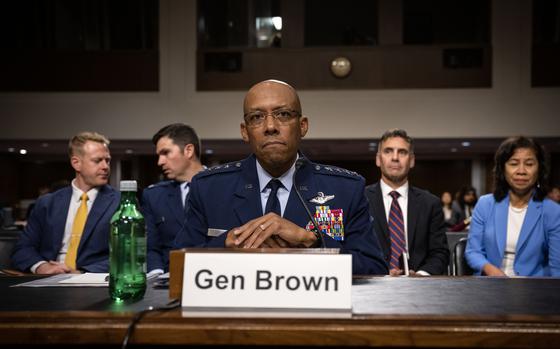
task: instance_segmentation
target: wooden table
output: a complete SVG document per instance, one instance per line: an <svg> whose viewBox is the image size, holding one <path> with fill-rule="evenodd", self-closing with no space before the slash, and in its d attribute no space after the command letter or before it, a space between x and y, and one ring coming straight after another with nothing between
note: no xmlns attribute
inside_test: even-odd
<svg viewBox="0 0 560 349"><path fill-rule="evenodd" d="M374 277L353 280L353 313L350 319L281 319L183 318L180 309L148 314L139 322L130 343L150 346L171 345L252 345L393 347L476 347L511 348L560 347L560 279L552 279L455 277L409 278ZM138 303L118 305L110 301L107 288L14 288L8 286L30 280L29 277L0 277L0 345L13 344L39 345L48 344L107 344L116 346L122 341L128 325L135 313L149 306L160 306L168 303L167 290L149 288L144 299Z"/></svg>

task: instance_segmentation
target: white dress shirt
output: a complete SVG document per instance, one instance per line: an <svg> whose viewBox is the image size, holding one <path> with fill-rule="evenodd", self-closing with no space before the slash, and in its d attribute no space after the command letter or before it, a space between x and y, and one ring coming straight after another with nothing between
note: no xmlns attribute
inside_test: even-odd
<svg viewBox="0 0 560 349"><path fill-rule="evenodd" d="M281 216L283 216L291 190L293 182L293 175L295 171L295 161L288 171L283 174L279 177L277 179L281 182L283 186L278 189L277 196L279 200L281 208ZM271 189L266 187L267 185L273 177L263 168L256 159L256 164L257 174L259 182L259 187L261 195L261 199L262 211L264 213L266 206L267 201L271 191Z"/></svg>
<svg viewBox="0 0 560 349"><path fill-rule="evenodd" d="M405 249L408 254L408 229L407 225L408 217L407 219L408 205L408 190L409 186L408 182L396 189L392 188L388 185L381 178L380 184L387 222L388 222L389 218L390 209L393 199L390 193L393 191L397 191L400 195L397 200L400 207L403 215L404 228L405 242L406 244Z"/></svg>
<svg viewBox="0 0 560 349"><path fill-rule="evenodd" d="M507 276L515 276L514 265L517 241L518 241L524 219L527 211L527 207L521 208L514 208L510 203L508 213L507 234L506 245L502 262L501 269Z"/></svg>
<svg viewBox="0 0 560 349"><path fill-rule="evenodd" d="M190 182L186 181L180 184L181 192L181 198L183 205L183 209L185 205L185 200L190 190Z"/></svg>
<svg viewBox="0 0 560 349"><path fill-rule="evenodd" d="M407 254L409 254L408 229L408 192L409 186L408 181L400 187L396 189L394 189L388 185L381 178L380 184L387 222L388 222L389 218L390 209L393 199L390 193L393 191L397 191L400 195L397 200L402 212L403 216L405 243L406 243L405 247ZM429 276L430 274L423 270L417 270L416 274L425 276Z"/></svg>

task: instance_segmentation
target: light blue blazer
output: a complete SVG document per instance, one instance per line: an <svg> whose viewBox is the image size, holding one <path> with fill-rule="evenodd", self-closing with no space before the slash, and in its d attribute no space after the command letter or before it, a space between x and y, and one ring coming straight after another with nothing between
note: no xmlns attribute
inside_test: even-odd
<svg viewBox="0 0 560 349"><path fill-rule="evenodd" d="M514 271L517 276L560 276L560 205L548 199L541 201L536 201L532 198L529 203L516 247L516 253L514 261ZM499 268L502 264L507 237L507 228L509 204L509 195L500 202L496 202L492 194L486 194L479 199L473 213L465 255L468 263L478 276L486 263L490 263Z"/></svg>

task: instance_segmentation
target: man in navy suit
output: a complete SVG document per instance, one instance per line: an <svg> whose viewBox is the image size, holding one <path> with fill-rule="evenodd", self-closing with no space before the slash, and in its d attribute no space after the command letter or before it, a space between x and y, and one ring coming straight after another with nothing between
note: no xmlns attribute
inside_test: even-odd
<svg viewBox="0 0 560 349"><path fill-rule="evenodd" d="M375 223L375 229L384 254L385 260L390 264L390 275L401 275L404 271L404 266L401 255L403 251L399 251L399 239L402 244L402 248L409 255L408 265L410 274L427 275L437 275L446 273L449 260L449 254L442 208L439 198L426 191L409 185L408 180L408 173L415 163L412 139L407 134L405 130L395 129L384 133L378 145L378 150L376 156L376 163L381 171L381 179L378 183L368 186L365 192L370 204L370 211ZM402 236L394 235L400 225ZM400 214L393 212L393 205Z"/></svg>
<svg viewBox="0 0 560 349"><path fill-rule="evenodd" d="M383 260L368 212L368 203L363 193L364 179L355 173L335 167L310 163L298 150L300 142L308 131L308 118L301 115L301 105L296 91L286 83L274 80L268 80L257 84L250 89L244 100L244 121L241 125L241 134L244 141L250 144L253 154L244 160L216 167L200 173L193 179L187 214L187 223L177 236L176 247L220 247L243 248L274 247L317 247L323 244L329 248L340 248L343 253L352 253L353 274L387 274L387 265ZM314 233L313 225L297 195L296 186L301 193L306 204L312 212L318 225L318 233Z"/></svg>
<svg viewBox="0 0 560 349"><path fill-rule="evenodd" d="M69 145L70 161L76 175L70 186L43 196L38 199L25 228L12 253L12 263L18 270L40 274L53 274L83 272L109 272L109 226L110 220L119 203L120 194L108 185L111 158L108 147L109 141L103 136L94 132L82 132L71 139ZM77 212L83 208L84 212L85 224L83 220L79 231L74 231ZM72 243L76 245L73 253L66 253L72 250Z"/></svg>
<svg viewBox="0 0 560 349"><path fill-rule="evenodd" d="M169 180L152 185L143 191L142 205L147 227L147 269L152 274L159 274L168 271L169 253L177 233L181 228L185 219L185 212L190 182L195 174L203 170L200 160L201 147L199 139L194 129L184 124L178 123L164 126L152 138L158 157L158 163Z"/></svg>

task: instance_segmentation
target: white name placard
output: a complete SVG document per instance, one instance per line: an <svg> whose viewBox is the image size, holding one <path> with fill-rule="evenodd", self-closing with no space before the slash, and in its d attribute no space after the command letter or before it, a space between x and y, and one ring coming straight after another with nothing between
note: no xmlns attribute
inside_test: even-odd
<svg viewBox="0 0 560 349"><path fill-rule="evenodd" d="M186 252L185 257L182 298L183 314L188 315L188 310L197 311L207 311L268 310L276 312L284 310L293 313L298 310L323 312L328 311L351 311L351 294L352 274L351 255L335 254L228 253L192 253Z"/></svg>

